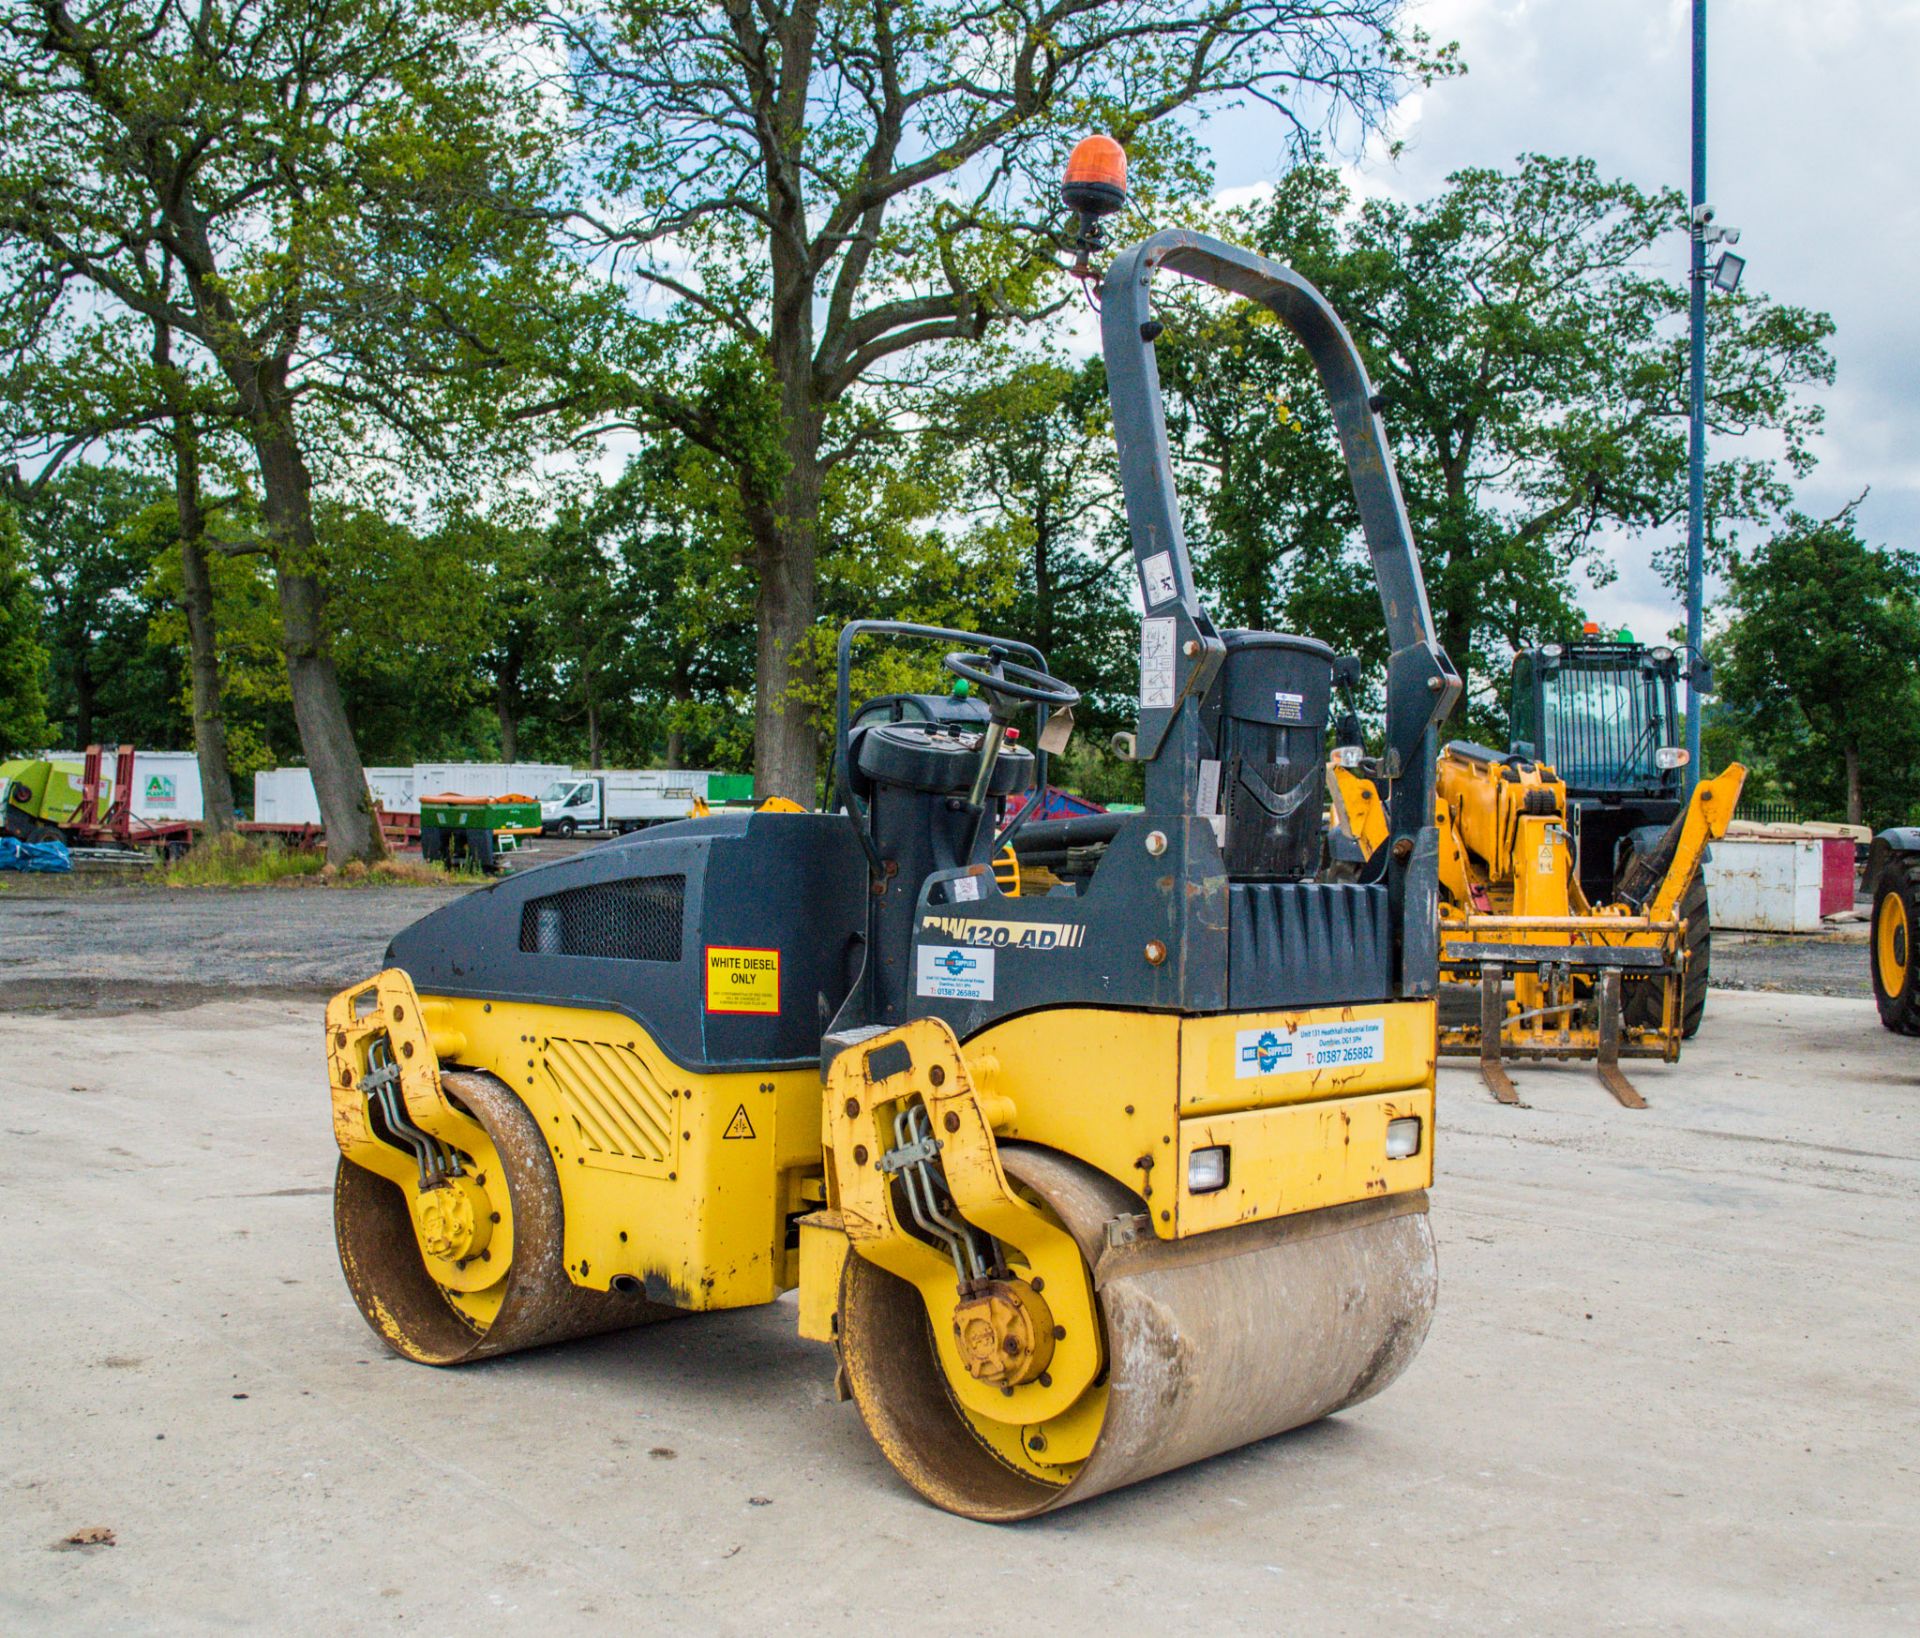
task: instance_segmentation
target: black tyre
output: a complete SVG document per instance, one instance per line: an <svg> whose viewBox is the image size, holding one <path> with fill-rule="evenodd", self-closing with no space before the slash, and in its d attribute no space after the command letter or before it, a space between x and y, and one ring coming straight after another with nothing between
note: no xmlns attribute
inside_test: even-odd
<svg viewBox="0 0 1920 1638"><path fill-rule="evenodd" d="M1698 875L1680 901L1679 914L1687 922L1683 938L1687 955L1682 1002L1682 1039L1693 1039L1703 1020L1710 982L1711 929L1708 893L1704 878ZM1632 1027L1658 1029L1662 1020L1662 998L1659 983L1629 979L1622 984L1623 1019Z"/></svg>
<svg viewBox="0 0 1920 1638"><path fill-rule="evenodd" d="M65 840L61 831L55 827L43 824L37 824L30 829L25 839L29 844L42 844L52 842L61 842Z"/></svg>
<svg viewBox="0 0 1920 1638"><path fill-rule="evenodd" d="M441 1283L437 1272L451 1267L426 1257L418 1237L406 1189L343 1158L337 1164L334 1197L337 1246L349 1291L370 1327L395 1354L428 1365L455 1365L573 1338L670 1319L679 1311L630 1295L574 1286L564 1266L564 1201L548 1146L534 1117L501 1081L483 1072L448 1070L441 1073L447 1093L470 1112L492 1142L501 1174L489 1186L497 1212L494 1249L505 1249L499 1277L490 1288L456 1291Z"/></svg>
<svg viewBox="0 0 1920 1638"><path fill-rule="evenodd" d="M1907 1035L1920 1035L1920 949L1916 949L1915 934L1920 927L1920 857L1892 858L1882 869L1875 894L1869 941L1873 989L1883 1024L1888 1030Z"/></svg>
<svg viewBox="0 0 1920 1638"><path fill-rule="evenodd" d="M571 838L575 835L577 828L575 821L569 817L558 822L556 829L557 834L562 838Z"/></svg>

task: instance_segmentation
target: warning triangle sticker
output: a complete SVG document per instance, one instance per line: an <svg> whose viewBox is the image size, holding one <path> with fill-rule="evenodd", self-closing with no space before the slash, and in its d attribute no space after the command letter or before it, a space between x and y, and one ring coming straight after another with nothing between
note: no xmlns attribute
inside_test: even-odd
<svg viewBox="0 0 1920 1638"><path fill-rule="evenodd" d="M723 1134L723 1139L754 1139L755 1133L745 1108L743 1103L736 1109Z"/></svg>

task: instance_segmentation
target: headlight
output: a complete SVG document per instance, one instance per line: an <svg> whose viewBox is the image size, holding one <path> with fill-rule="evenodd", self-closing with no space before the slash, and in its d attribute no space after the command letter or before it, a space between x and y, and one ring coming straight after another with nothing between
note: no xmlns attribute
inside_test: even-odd
<svg viewBox="0 0 1920 1638"><path fill-rule="evenodd" d="M1419 1117L1403 1117L1390 1120L1387 1125L1385 1150L1387 1160L1402 1160L1418 1155L1421 1144L1421 1121Z"/></svg>
<svg viewBox="0 0 1920 1638"><path fill-rule="evenodd" d="M1229 1147L1215 1146L1192 1151L1189 1158L1187 1184L1190 1193L1197 1194L1217 1191L1226 1185L1229 1169Z"/></svg>
<svg viewBox="0 0 1920 1638"><path fill-rule="evenodd" d="M1540 645L1539 653L1542 657L1550 659L1558 659L1564 654L1564 645L1553 643Z"/></svg>
<svg viewBox="0 0 1920 1638"><path fill-rule="evenodd" d="M1690 752L1684 747L1660 747L1655 754L1655 766L1662 771L1672 771L1687 766L1690 760Z"/></svg>
<svg viewBox="0 0 1920 1638"><path fill-rule="evenodd" d="M1338 746L1333 750L1332 760L1336 765L1349 770L1358 768L1364 758L1364 748L1359 746Z"/></svg>
<svg viewBox="0 0 1920 1638"><path fill-rule="evenodd" d="M1672 661L1674 657L1673 650L1665 646L1653 648L1650 652L1651 658L1656 662L1663 665Z"/></svg>

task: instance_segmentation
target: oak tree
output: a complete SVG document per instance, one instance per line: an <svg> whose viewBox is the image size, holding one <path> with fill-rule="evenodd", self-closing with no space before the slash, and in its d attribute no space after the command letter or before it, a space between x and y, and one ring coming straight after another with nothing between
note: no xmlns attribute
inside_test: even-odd
<svg viewBox="0 0 1920 1638"><path fill-rule="evenodd" d="M262 519L276 571L281 633L292 703L336 862L381 849L331 647L315 486L366 477L383 460L448 474L465 449L501 445L555 404L556 332L595 356L595 299L553 255L550 205L560 178L559 135L533 76L516 68L512 7L486 0L337 0L319 8L289 0L0 0L0 330L32 334L82 286L88 299L167 328L175 345L202 352L230 394L257 468Z"/></svg>
<svg viewBox="0 0 1920 1638"><path fill-rule="evenodd" d="M1373 123L1410 82L1451 70L1451 57L1402 24L1398 0L617 0L606 9L555 17L585 129L596 145L605 206L588 218L602 245L640 285L644 311L659 321L660 366L635 383L630 412L641 425L671 427L729 464L753 547L757 589L755 777L760 792L810 802L815 793L817 666L811 630L820 611L823 499L832 470L912 414L909 386L936 349L1053 312L1062 299L1050 227L1059 167L1073 138L1104 128L1130 148L1137 187L1148 203L1202 192L1206 169L1194 121L1232 99L1265 105L1284 134Z"/></svg>

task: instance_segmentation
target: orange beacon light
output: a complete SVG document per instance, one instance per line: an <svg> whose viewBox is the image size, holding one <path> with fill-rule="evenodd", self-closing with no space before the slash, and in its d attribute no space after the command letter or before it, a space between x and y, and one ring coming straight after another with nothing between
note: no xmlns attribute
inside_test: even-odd
<svg viewBox="0 0 1920 1638"><path fill-rule="evenodd" d="M1076 144L1067 161L1061 191L1062 202L1084 218L1095 219L1120 210L1126 202L1126 157L1121 145L1108 135L1090 135Z"/></svg>

